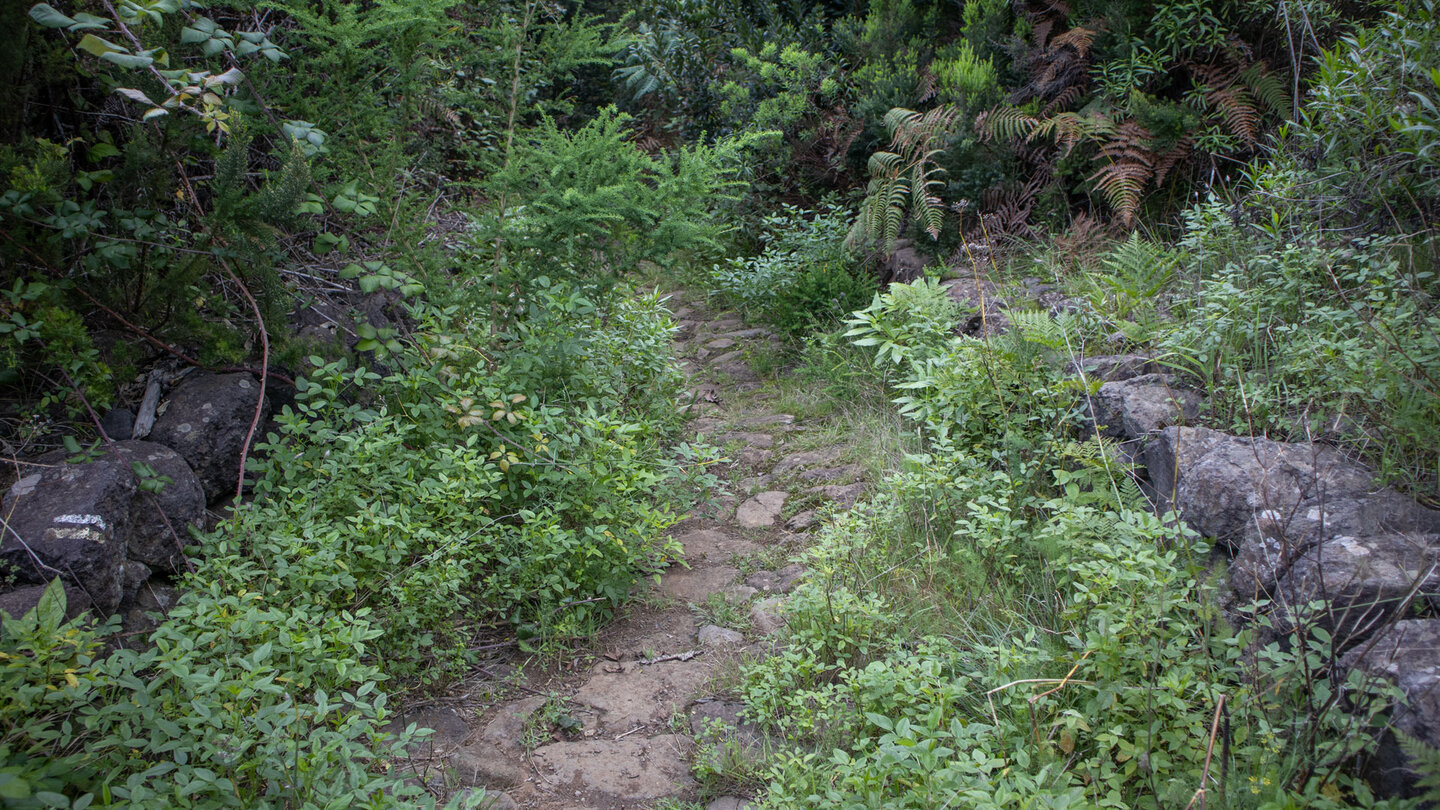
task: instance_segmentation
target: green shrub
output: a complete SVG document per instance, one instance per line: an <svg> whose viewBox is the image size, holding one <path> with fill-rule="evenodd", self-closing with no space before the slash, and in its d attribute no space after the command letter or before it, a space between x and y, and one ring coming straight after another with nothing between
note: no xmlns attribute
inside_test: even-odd
<svg viewBox="0 0 1440 810"><path fill-rule="evenodd" d="M22 618L6 617L0 639L0 674L5 687L0 709L0 793L8 807L171 806L206 808L272 806L313 807L363 805L376 808L434 806L432 797L386 773L384 758L415 736L413 728L391 744L379 730L387 717L385 696L376 689L384 675L361 660L367 642L379 635L362 614L311 612L303 608L266 607L261 594L213 585L186 593L143 653L124 649L99 658L100 639L114 627L93 628L64 620L65 594L57 579L34 610Z"/></svg>
<svg viewBox="0 0 1440 810"><path fill-rule="evenodd" d="M759 256L733 258L710 269L708 282L715 293L731 305L742 308L756 318L767 320L789 334L797 334L845 314L867 301L874 282L859 268L841 242L848 229L845 211L832 205L813 212L791 206L783 206L780 212L767 217L761 238L765 246Z"/></svg>
<svg viewBox="0 0 1440 810"><path fill-rule="evenodd" d="M786 649L747 669L744 693L752 716L782 732L792 744L771 766L764 808L1013 807L1017 806L1184 807L1202 787L1231 807L1379 806L1350 765L1375 741L1371 731L1397 692L1353 674L1342 684L1331 679L1339 654L1322 628L1303 619L1290 639L1256 643L1268 620L1240 633L1229 627L1216 607L1221 580L1207 575L1208 546L1168 516L1159 517L1095 441L1081 444L1071 419L1076 391L1055 369L1075 320L1011 310L1011 334L986 341L950 336L938 326L944 291L924 282L893 286L853 320L852 339L876 352L871 360L896 368L891 387L901 408L926 428L927 448L882 485L871 504L827 525L805 556L814 585L793 595ZM847 583L864 583L866 597L856 597Z"/></svg>
<svg viewBox="0 0 1440 810"><path fill-rule="evenodd" d="M831 261L810 263L787 285L782 286L767 306L766 319L782 332L794 336L830 328L854 311L862 308L871 300L876 286L873 277L850 261Z"/></svg>

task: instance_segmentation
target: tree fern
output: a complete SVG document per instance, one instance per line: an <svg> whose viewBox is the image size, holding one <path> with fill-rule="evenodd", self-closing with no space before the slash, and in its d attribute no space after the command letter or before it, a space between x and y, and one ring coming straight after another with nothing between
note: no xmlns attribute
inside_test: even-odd
<svg viewBox="0 0 1440 810"><path fill-rule="evenodd" d="M1102 263L1109 272L1107 283L1117 292L1137 301L1150 299L1160 293L1173 278L1178 259L1172 251L1132 233L1128 240L1109 253Z"/></svg>
<svg viewBox="0 0 1440 810"><path fill-rule="evenodd" d="M1002 141L1027 140L1041 123L1039 119L1014 107L1000 107L978 115L974 124L983 139Z"/></svg>
<svg viewBox="0 0 1440 810"><path fill-rule="evenodd" d="M1281 118L1287 118L1293 114L1291 94L1286 88L1281 78L1269 71L1263 62L1256 62L1240 74L1240 79L1249 89L1255 98L1259 100L1270 113Z"/></svg>
<svg viewBox="0 0 1440 810"><path fill-rule="evenodd" d="M945 105L923 113L901 108L892 109L884 118L892 139L890 150L873 153L867 165L871 178L860 214L850 235L851 243L862 243L879 240L885 253L892 252L908 213L918 218L926 232L937 239L944 220L944 208L938 196L943 170L935 162L944 150L936 146L951 133L957 113L955 108Z"/></svg>

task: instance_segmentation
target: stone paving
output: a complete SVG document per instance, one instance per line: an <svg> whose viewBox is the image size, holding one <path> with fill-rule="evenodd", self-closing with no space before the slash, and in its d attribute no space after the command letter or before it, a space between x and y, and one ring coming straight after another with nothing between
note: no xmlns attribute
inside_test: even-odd
<svg viewBox="0 0 1440 810"><path fill-rule="evenodd" d="M846 448L791 449L807 425L793 415L766 409L755 392L761 387L746 354L757 347L773 350L777 339L765 329L747 327L731 313L710 314L682 299L671 302L680 325L675 346L690 379L691 430L727 451L737 494L709 493L673 532L684 548L683 560L665 570L655 588L582 652L572 673L509 671L510 678L489 677L457 687L456 697L406 712L398 723L435 727L437 732L403 763L440 792L485 788L494 808L524 807L545 810L616 810L651 807L665 800L692 802L700 798L690 766L698 734L717 723L733 730L732 737L753 742L759 732L738 718L739 703L716 690L716 673L765 654L764 638L782 629L780 601L804 580L804 567L786 562L818 521L815 507L828 500L848 507L865 491L859 466L840 463ZM740 620L725 628L697 618L697 607L723 607ZM750 806L744 796L706 797L708 810L736 810ZM786 506L799 500L808 508L786 518ZM553 718L562 715L569 731L557 730Z"/></svg>

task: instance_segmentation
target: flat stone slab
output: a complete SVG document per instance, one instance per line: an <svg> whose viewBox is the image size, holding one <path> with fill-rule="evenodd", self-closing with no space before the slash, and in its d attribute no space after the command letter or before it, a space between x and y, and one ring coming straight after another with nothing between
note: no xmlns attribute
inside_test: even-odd
<svg viewBox="0 0 1440 810"><path fill-rule="evenodd" d="M702 646L716 649L742 646L745 642L745 637L737 631L715 625L707 625L700 628L697 635L698 643Z"/></svg>
<svg viewBox="0 0 1440 810"><path fill-rule="evenodd" d="M759 549L758 545L744 538L720 529L703 529L688 532L675 538L684 546L684 558L692 564L704 560L727 561L733 554L752 554Z"/></svg>
<svg viewBox="0 0 1440 810"><path fill-rule="evenodd" d="M858 478L862 475L862 469L858 463L836 467L825 467L805 470L799 473L801 480L816 482L832 482L844 480L852 480Z"/></svg>
<svg viewBox="0 0 1440 810"><path fill-rule="evenodd" d="M816 450L794 453L781 460L772 470L772 474L778 476L786 474L794 470L834 463L845 453L846 447L833 447Z"/></svg>
<svg viewBox="0 0 1440 810"><path fill-rule="evenodd" d="M705 348L712 350L720 350L732 348L736 345L736 340L728 337L721 337L710 341L705 344Z"/></svg>
<svg viewBox="0 0 1440 810"><path fill-rule="evenodd" d="M761 328L751 328L747 329L742 329L726 333L720 337L734 339L738 340L743 339L765 338L774 337L774 334L767 329Z"/></svg>
<svg viewBox="0 0 1440 810"><path fill-rule="evenodd" d="M518 754L522 749L525 726L533 714L546 704L546 698L539 696L530 696L506 704L500 709L482 731L480 739L510 753Z"/></svg>
<svg viewBox="0 0 1440 810"><path fill-rule="evenodd" d="M508 757L506 752L491 744L477 741L466 745L450 755L449 764L460 784L465 786L503 788L520 786L525 780L525 772Z"/></svg>
<svg viewBox="0 0 1440 810"><path fill-rule="evenodd" d="M774 426L787 426L795 423L795 417L790 414L768 414L744 418L732 423L735 428L743 430L749 430Z"/></svg>
<svg viewBox="0 0 1440 810"><path fill-rule="evenodd" d="M713 440L716 444L722 445L734 442L743 442L747 447L754 448L767 449L775 445L775 437L766 433L737 431L716 436Z"/></svg>
<svg viewBox="0 0 1440 810"><path fill-rule="evenodd" d="M736 512L736 522L741 526L747 528L765 528L774 525L778 520L788 496L787 492L775 490L761 493L741 503Z"/></svg>
<svg viewBox="0 0 1440 810"><path fill-rule="evenodd" d="M755 592L746 586L734 584L739 573L738 569L725 565L708 565L690 569L672 568L662 575L661 586L666 596L697 604L705 602L711 594L722 593L734 599L747 599Z"/></svg>
<svg viewBox="0 0 1440 810"><path fill-rule="evenodd" d="M596 666L590 679L574 694L574 700L598 711L603 731L612 735L629 731L640 726L651 726L665 723L675 711L682 709L700 692L713 670L713 663L702 654L688 660L663 661L647 665L640 662L602 662Z"/></svg>
<svg viewBox="0 0 1440 810"><path fill-rule="evenodd" d="M817 521L817 511L813 509L809 509L798 513L790 518L785 525L786 530L794 532L799 532L808 530Z"/></svg>
<svg viewBox="0 0 1440 810"><path fill-rule="evenodd" d="M867 486L864 482L844 485L826 485L807 489L806 493L820 496L833 501L847 508L853 507L866 490Z"/></svg>
<svg viewBox="0 0 1440 810"><path fill-rule="evenodd" d="M776 633L785 626L786 622L781 612L783 601L781 597L772 597L756 603L752 605L749 614L752 629L757 635L766 636Z"/></svg>
<svg viewBox="0 0 1440 810"><path fill-rule="evenodd" d="M689 738L679 735L663 735L648 739L600 740L556 743L535 749L532 758L538 770L553 787L578 794L581 799L624 802L653 800L681 794L695 787L688 760L694 745Z"/></svg>
<svg viewBox="0 0 1440 810"><path fill-rule="evenodd" d="M802 564L792 564L774 571L759 571L747 578L744 583L762 593L788 593L794 590L805 575L807 570Z"/></svg>
<svg viewBox="0 0 1440 810"><path fill-rule="evenodd" d="M707 330L710 334L718 334L725 333L742 328L744 325L743 321L737 318L725 318L706 324Z"/></svg>

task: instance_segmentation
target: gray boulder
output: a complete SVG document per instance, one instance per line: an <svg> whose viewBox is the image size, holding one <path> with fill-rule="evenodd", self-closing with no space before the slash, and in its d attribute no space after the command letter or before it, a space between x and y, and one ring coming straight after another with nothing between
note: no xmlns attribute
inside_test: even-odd
<svg viewBox="0 0 1440 810"><path fill-rule="evenodd" d="M115 443L115 453L128 464L138 462L149 465L158 474L172 479L157 495L138 490L132 503L128 540L128 557L157 570L173 573L183 568L182 545L189 542L189 527L202 525L206 501L199 479L185 460L174 450L154 442L142 441L125 441Z"/></svg>
<svg viewBox="0 0 1440 810"><path fill-rule="evenodd" d="M1071 374L1104 383L1124 381L1145 375L1163 373L1163 367L1148 355L1134 354L1118 354L1088 357L1071 362L1067 368Z"/></svg>
<svg viewBox="0 0 1440 810"><path fill-rule="evenodd" d="M993 336L1005 332L1009 326L1009 321L1003 310L1007 308L1007 302L999 296L997 285L987 279L970 277L948 280L941 285L952 299L966 309L969 314L963 316L957 327L959 333L974 336Z"/></svg>
<svg viewBox="0 0 1440 810"><path fill-rule="evenodd" d="M0 558L14 567L21 582L43 584L58 576L85 594L95 607L107 614L119 605L124 591L127 542L132 504L138 484L127 462L111 456L73 465L53 454L42 459L44 466L34 467L10 487L0 504L9 520L0 549Z"/></svg>
<svg viewBox="0 0 1440 810"><path fill-rule="evenodd" d="M909 239L895 239L892 252L885 258L883 268L884 278L887 282L908 283L922 277L928 260L915 249L913 241Z"/></svg>
<svg viewBox="0 0 1440 810"><path fill-rule="evenodd" d="M110 410L101 418L101 426L107 436L113 441L123 441L131 438L136 419L136 414L128 409L120 408Z"/></svg>
<svg viewBox="0 0 1440 810"><path fill-rule="evenodd" d="M1204 398L1195 392L1176 387L1174 377L1162 374L1146 374L1129 379L1104 383L1090 400L1090 411L1093 422L1101 435L1122 440L1137 439L1148 435L1162 428L1194 421L1198 416Z"/></svg>
<svg viewBox="0 0 1440 810"><path fill-rule="evenodd" d="M1346 669L1358 669L1370 676L1392 682L1404 693L1404 699L1391 710L1391 721L1394 727L1433 746L1440 746L1440 620L1402 620L1395 623L1363 647L1352 651L1341 661ZM1368 777L1382 795L1406 795L1413 791L1416 776L1408 767L1408 759L1388 731L1371 757Z"/></svg>
<svg viewBox="0 0 1440 810"><path fill-rule="evenodd" d="M1440 596L1440 534L1385 534L1364 537L1336 536L1309 547L1292 560L1283 559L1283 545L1270 538L1246 546L1231 566L1231 585L1239 595L1258 600L1276 594L1279 610L1275 613L1282 631L1301 623L1318 624L1331 632L1336 648L1346 648L1370 634L1408 604L1407 600L1430 601ZM1254 548L1264 548L1276 554L1272 557L1255 559Z"/></svg>
<svg viewBox="0 0 1440 810"><path fill-rule="evenodd" d="M0 594L0 611L14 618L21 618L35 608L39 603L46 590L46 586L37 584L24 586L14 590Z"/></svg>
<svg viewBox="0 0 1440 810"><path fill-rule="evenodd" d="M207 499L212 502L234 493L238 474L241 450L253 418L260 391L258 381L248 373L192 374L171 393L164 413L158 418L150 435L151 440L168 446L178 452L196 473ZM270 413L267 402L261 413L261 425Z"/></svg>
<svg viewBox="0 0 1440 810"><path fill-rule="evenodd" d="M1235 550L1265 537L1286 542L1290 558L1323 538L1346 535L1359 537L1390 533L1440 533L1440 513L1425 508L1393 489L1375 487L1372 472L1330 447L1314 444L1287 444L1266 439L1236 437L1203 428L1168 427L1156 432L1144 451L1145 467L1163 510L1172 509L1195 530Z"/></svg>

